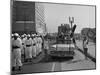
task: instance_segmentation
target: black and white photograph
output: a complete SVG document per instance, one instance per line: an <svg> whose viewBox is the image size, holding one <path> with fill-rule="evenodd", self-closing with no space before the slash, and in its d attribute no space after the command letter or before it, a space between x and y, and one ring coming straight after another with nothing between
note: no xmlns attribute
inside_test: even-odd
<svg viewBox="0 0 100 75"><path fill-rule="evenodd" d="M11 39L10 37L11 43L11 48L10 52L11 60L10 58L11 63L10 67L11 71L11 75L29 74L40 73L60 72L74 71L91 70L95 70L96 68L96 5L87 5L75 4L59 3L47 2L29 1L15 0L11 0L10 7L10 11L11 11L10 15L11 23Z"/></svg>

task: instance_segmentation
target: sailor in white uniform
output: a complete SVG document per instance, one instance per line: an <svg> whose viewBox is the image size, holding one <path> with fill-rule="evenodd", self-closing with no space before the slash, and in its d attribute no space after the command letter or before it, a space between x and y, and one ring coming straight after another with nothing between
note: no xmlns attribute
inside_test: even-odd
<svg viewBox="0 0 100 75"><path fill-rule="evenodd" d="M29 61L33 60L32 59L32 39L31 39L29 34L28 33L27 38L25 41L25 58L26 62Z"/></svg>
<svg viewBox="0 0 100 75"><path fill-rule="evenodd" d="M39 45L38 40L38 36L37 34L35 38L36 44L36 55L40 54L39 53Z"/></svg>
<svg viewBox="0 0 100 75"><path fill-rule="evenodd" d="M11 38L14 38L14 34L12 34Z"/></svg>
<svg viewBox="0 0 100 75"><path fill-rule="evenodd" d="M42 52L42 39L38 34L37 41L37 48L38 54Z"/></svg>
<svg viewBox="0 0 100 75"><path fill-rule="evenodd" d="M32 34L32 55L34 59L36 56L36 41L35 36L36 35Z"/></svg>
<svg viewBox="0 0 100 75"><path fill-rule="evenodd" d="M21 60L21 54L22 42L20 38L17 38L20 36L16 33L15 32L14 37L12 40L12 70L14 71L17 66L20 68L17 70L21 70L22 63Z"/></svg>
<svg viewBox="0 0 100 75"><path fill-rule="evenodd" d="M22 44L22 55L24 55L25 45L24 44L26 39L25 39L24 35L21 36Z"/></svg>
<svg viewBox="0 0 100 75"><path fill-rule="evenodd" d="M88 51L88 43L89 41L87 37L84 37L83 42L83 46L85 57L86 61L88 59L87 55Z"/></svg>

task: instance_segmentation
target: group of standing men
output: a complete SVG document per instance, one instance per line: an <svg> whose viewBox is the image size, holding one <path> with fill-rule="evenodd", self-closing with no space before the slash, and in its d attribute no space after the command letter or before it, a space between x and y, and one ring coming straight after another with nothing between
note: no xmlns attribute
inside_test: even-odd
<svg viewBox="0 0 100 75"><path fill-rule="evenodd" d="M38 54L39 55L42 51L42 45L43 41L41 36L40 35L32 34L31 35L29 34L25 35L27 34L19 35L18 33L14 33L13 35L12 33L12 39L11 37L12 41L11 39L12 43L12 57L11 55L12 59L11 58L12 62L12 70L14 71L17 66L19 71L20 69L21 71L22 63L21 59L22 57L20 56L24 55L25 62L31 62L32 60L32 58L36 58Z"/></svg>

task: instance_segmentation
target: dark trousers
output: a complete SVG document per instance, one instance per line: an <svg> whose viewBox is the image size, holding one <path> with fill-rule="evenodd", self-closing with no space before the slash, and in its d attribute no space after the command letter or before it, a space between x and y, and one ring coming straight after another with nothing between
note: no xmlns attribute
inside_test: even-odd
<svg viewBox="0 0 100 75"><path fill-rule="evenodd" d="M44 52L46 56L47 54L47 49L44 49Z"/></svg>
<svg viewBox="0 0 100 75"><path fill-rule="evenodd" d="M88 48L84 48L85 59L86 58L87 59Z"/></svg>

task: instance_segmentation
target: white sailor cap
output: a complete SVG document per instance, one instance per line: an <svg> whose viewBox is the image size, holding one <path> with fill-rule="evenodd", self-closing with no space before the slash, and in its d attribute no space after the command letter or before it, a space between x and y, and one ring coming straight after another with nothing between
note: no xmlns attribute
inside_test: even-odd
<svg viewBox="0 0 100 75"><path fill-rule="evenodd" d="M27 37L30 37L30 34L28 34Z"/></svg>
<svg viewBox="0 0 100 75"><path fill-rule="evenodd" d="M35 36L35 34L32 34L32 36Z"/></svg>
<svg viewBox="0 0 100 75"><path fill-rule="evenodd" d="M13 36L14 36L14 34L10 35Z"/></svg>
<svg viewBox="0 0 100 75"><path fill-rule="evenodd" d="M38 35L35 36L38 37Z"/></svg>
<svg viewBox="0 0 100 75"><path fill-rule="evenodd" d="M19 36L19 34L17 33L15 33L14 36Z"/></svg>
<svg viewBox="0 0 100 75"><path fill-rule="evenodd" d="M23 37L24 37L24 35L20 36Z"/></svg>
<svg viewBox="0 0 100 75"><path fill-rule="evenodd" d="M33 36L34 36L34 34L30 35Z"/></svg>
<svg viewBox="0 0 100 75"><path fill-rule="evenodd" d="M26 36L25 32L23 35Z"/></svg>

